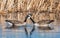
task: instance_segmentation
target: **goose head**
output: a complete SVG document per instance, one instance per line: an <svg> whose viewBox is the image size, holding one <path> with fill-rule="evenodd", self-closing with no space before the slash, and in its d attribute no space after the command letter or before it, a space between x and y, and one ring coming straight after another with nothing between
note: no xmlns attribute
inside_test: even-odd
<svg viewBox="0 0 60 38"><path fill-rule="evenodd" d="M32 15L30 12L27 16L27 18L30 18Z"/></svg>

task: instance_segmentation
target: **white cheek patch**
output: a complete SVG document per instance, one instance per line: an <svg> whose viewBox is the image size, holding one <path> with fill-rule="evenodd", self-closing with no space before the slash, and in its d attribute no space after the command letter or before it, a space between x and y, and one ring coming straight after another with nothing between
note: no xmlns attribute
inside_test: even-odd
<svg viewBox="0 0 60 38"><path fill-rule="evenodd" d="M27 18L30 19L30 17Z"/></svg>

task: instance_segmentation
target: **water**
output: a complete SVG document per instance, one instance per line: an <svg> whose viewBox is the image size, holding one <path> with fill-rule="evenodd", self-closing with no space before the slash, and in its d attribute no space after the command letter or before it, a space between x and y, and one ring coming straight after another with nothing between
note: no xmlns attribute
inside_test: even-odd
<svg viewBox="0 0 60 38"><path fill-rule="evenodd" d="M59 31L60 26L54 26L54 30L48 30L50 31L36 29L32 34L31 36L27 37L25 33L24 28L23 26L19 28L13 29L6 29L1 27L3 27L0 23L0 38L60 38L60 29ZM31 28L31 26L29 25L26 26L29 28Z"/></svg>

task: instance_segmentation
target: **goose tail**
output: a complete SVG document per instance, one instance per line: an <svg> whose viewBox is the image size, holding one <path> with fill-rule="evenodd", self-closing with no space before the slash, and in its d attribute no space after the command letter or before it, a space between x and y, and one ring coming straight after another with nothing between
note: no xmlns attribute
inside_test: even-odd
<svg viewBox="0 0 60 38"><path fill-rule="evenodd" d="M54 20L50 20L47 24L49 24L53 22L54 22Z"/></svg>

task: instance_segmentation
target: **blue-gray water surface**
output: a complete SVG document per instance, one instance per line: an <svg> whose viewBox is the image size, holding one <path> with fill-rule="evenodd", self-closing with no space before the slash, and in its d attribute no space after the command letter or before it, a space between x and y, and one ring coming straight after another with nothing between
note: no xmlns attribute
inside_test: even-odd
<svg viewBox="0 0 60 38"><path fill-rule="evenodd" d="M49 31L36 29L35 30L32 34L31 36L27 37L27 36L24 30L24 27L22 26L18 28L14 29L6 29L4 28L6 27L2 28L3 27L0 23L0 38L60 38L60 29L59 31L60 26L54 26L54 29L52 30L47 30ZM33 28L29 25L27 25L27 28L30 28L28 27Z"/></svg>

